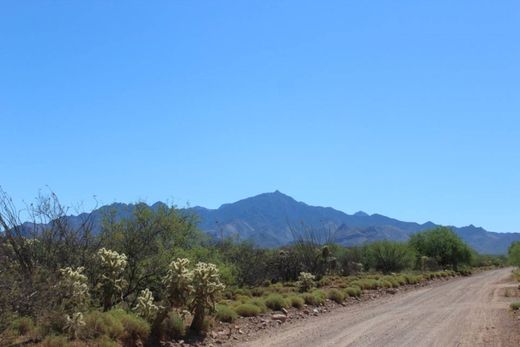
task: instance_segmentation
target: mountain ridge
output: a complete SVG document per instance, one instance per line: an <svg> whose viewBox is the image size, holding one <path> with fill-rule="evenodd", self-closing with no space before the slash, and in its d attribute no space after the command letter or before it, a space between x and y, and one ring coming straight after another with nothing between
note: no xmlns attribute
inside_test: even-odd
<svg viewBox="0 0 520 347"><path fill-rule="evenodd" d="M277 247L291 243L302 233L312 229L315 237L322 241L332 240L346 246L352 246L385 239L397 241L406 241L412 234L439 226L431 221L421 223L402 221L376 213L372 214L360 211L351 215L331 207L311 206L277 190L275 192L265 193L224 204L214 210L199 206L179 209L184 213L196 214L199 228L214 238L227 237L252 241L261 247ZM505 254L511 242L520 240L520 233L496 233L471 225L460 227L450 226L459 236L478 252L486 254ZM109 205L105 205L91 212L95 232L99 232L104 214L114 210L118 219L131 217L135 204L114 203ZM87 214L67 216L71 225L77 225ZM159 201L149 206L153 209L166 205Z"/></svg>

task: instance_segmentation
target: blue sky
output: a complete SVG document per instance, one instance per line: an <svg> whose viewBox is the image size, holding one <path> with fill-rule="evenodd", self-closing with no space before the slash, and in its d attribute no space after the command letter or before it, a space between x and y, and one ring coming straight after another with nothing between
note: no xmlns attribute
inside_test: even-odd
<svg viewBox="0 0 520 347"><path fill-rule="evenodd" d="M93 194L101 203L166 200L176 203L213 207L259 193L277 189L309 204L332 206L350 213L361 210L406 220L459 225L475 224L499 232L520 231L520 44L520 3L516 1L265 1L38 1L4 1L0 6L0 143L2 161L0 184L16 201L31 200L40 188L51 187L67 205L83 202L86 208L93 206Z"/></svg>

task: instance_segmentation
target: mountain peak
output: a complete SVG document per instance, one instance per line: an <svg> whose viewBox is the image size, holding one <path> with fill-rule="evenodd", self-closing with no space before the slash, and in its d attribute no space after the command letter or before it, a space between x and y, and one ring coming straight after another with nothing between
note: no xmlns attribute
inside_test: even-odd
<svg viewBox="0 0 520 347"><path fill-rule="evenodd" d="M361 217L366 217L370 216L365 212L363 211L359 211L355 213L354 216Z"/></svg>

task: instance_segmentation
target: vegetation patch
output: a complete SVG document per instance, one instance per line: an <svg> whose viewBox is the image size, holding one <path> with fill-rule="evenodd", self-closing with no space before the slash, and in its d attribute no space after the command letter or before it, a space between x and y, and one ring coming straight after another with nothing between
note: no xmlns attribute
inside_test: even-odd
<svg viewBox="0 0 520 347"><path fill-rule="evenodd" d="M344 301L345 297L343 293L337 289L332 289L328 291L328 295L327 293L329 299L335 301L335 302L340 304Z"/></svg>
<svg viewBox="0 0 520 347"><path fill-rule="evenodd" d="M230 323L234 321L238 316L238 315L235 310L234 310L226 305L218 305L217 304L215 317L218 321Z"/></svg>
<svg viewBox="0 0 520 347"><path fill-rule="evenodd" d="M289 306L287 302L281 295L277 294L271 294L265 299L265 303L267 307L273 310L280 310L283 308L288 308Z"/></svg>
<svg viewBox="0 0 520 347"><path fill-rule="evenodd" d="M234 309L237 314L243 317L249 317L256 316L261 313L261 311L259 307L253 304L241 304Z"/></svg>

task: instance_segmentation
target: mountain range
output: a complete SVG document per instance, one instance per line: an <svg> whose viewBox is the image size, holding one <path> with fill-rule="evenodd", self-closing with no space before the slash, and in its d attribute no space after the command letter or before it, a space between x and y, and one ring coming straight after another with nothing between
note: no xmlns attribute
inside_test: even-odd
<svg viewBox="0 0 520 347"><path fill-rule="evenodd" d="M241 240L250 240L263 247L276 247L289 244L302 234L311 235L322 241L334 241L346 246L352 246L379 240L405 241L415 233L439 226L431 221L423 224L402 221L378 214L370 215L361 211L351 215L329 207L310 206L278 191L266 193L221 206L217 209L209 209L198 206L181 210L185 213L192 213L198 216L200 229L215 238L230 237ZM475 250L483 254L505 254L511 242L520 240L520 233L502 233L492 232L470 225L465 227L451 227L454 231ZM114 203L93 211L94 230L100 230L102 216L109 210L116 211L117 218L131 217L133 204ZM85 215L67 217L72 224L79 223ZM158 202L150 206L153 210L163 203Z"/></svg>

